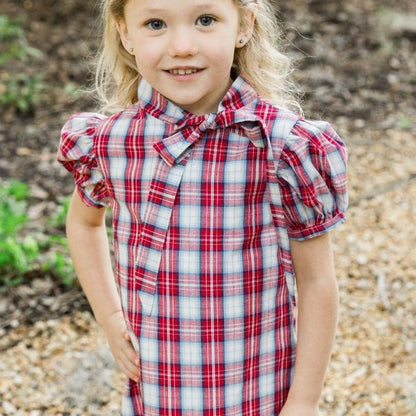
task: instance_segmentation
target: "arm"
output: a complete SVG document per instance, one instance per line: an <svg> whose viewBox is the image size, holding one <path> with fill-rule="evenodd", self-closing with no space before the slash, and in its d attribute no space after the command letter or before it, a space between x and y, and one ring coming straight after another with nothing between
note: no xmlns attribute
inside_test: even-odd
<svg viewBox="0 0 416 416"><path fill-rule="evenodd" d="M290 389L287 401L280 415L285 416L315 416L319 415L318 405L323 386L323 382L329 359L335 333L337 321L338 291L336 282L330 238L329 233L324 235L304 241L291 241L292 258L295 270L298 294L298 343L293 382Z"/></svg>
<svg viewBox="0 0 416 416"><path fill-rule="evenodd" d="M77 191L75 191L72 198L67 217L67 237L71 255L78 278L90 304L99 325L104 329L112 352L120 369L130 378L138 380L139 374L137 358L129 340L122 312L121 305L113 274L105 222L105 209L87 207L82 201Z"/></svg>

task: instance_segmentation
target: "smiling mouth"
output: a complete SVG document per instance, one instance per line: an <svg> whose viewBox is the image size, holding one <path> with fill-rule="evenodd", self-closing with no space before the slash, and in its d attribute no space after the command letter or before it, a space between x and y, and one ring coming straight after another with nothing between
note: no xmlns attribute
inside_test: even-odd
<svg viewBox="0 0 416 416"><path fill-rule="evenodd" d="M196 73L200 71L200 69L194 68L179 69L179 68L177 69L172 69L168 70L169 73L175 75L188 75Z"/></svg>

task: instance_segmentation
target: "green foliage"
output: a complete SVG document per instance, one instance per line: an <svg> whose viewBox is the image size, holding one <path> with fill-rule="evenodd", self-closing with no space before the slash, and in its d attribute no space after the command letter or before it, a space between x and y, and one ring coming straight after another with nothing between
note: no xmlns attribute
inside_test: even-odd
<svg viewBox="0 0 416 416"><path fill-rule="evenodd" d="M51 217L49 221L49 225L57 227L64 227L65 225L66 219L68 212L71 199L70 197L65 197L60 200L60 204L57 209L56 213Z"/></svg>
<svg viewBox="0 0 416 416"><path fill-rule="evenodd" d="M0 54L0 63L5 63L13 59L16 59L21 61L25 61L30 57L40 57L42 54L38 49L31 47L27 44L23 29L18 21L10 19L5 15L0 15L0 43L5 47Z"/></svg>
<svg viewBox="0 0 416 416"><path fill-rule="evenodd" d="M20 280L23 274L29 270L29 263L37 255L37 251L33 245L33 241L26 239L22 240L18 238L18 233L27 220L26 212L27 204L25 199L27 195L27 186L13 180L9 185L0 187L0 283L2 278L8 283L14 283Z"/></svg>
<svg viewBox="0 0 416 416"><path fill-rule="evenodd" d="M5 15L0 15L0 40L3 41L10 41L16 38L20 38L23 34L23 30L21 28L19 23L15 20L11 20Z"/></svg>
<svg viewBox="0 0 416 416"><path fill-rule="evenodd" d="M0 233L6 233L4 234L14 233L18 228L22 224L26 221L26 207L27 205L25 199L27 196L27 186L24 184L17 181L11 181L7 187L1 186L0 189Z"/></svg>
<svg viewBox="0 0 416 416"><path fill-rule="evenodd" d="M0 184L0 287L6 285L13 285L21 283L28 274L36 272L45 272L58 279L61 284L68 286L72 286L75 280L75 275L69 255L65 238L59 235L34 234L25 228L28 224L27 211L28 190L25 184L17 181L11 181L6 184ZM50 220L50 224L63 225L69 201L58 211L58 215Z"/></svg>
<svg viewBox="0 0 416 416"><path fill-rule="evenodd" d="M31 111L38 99L40 92L45 88L42 79L42 75L30 75L26 72L9 74L8 72L2 72L0 80L0 106L8 106L18 110L24 113ZM18 21L10 19L4 15L0 15L0 64L25 62L30 58L35 58L43 55L39 50L28 45L22 27Z"/></svg>
<svg viewBox="0 0 416 416"><path fill-rule="evenodd" d="M12 76L8 76L0 85L0 105L10 105L24 113L29 112L38 100L39 94L44 88L41 75L30 76L23 73Z"/></svg>
<svg viewBox="0 0 416 416"><path fill-rule="evenodd" d="M410 119L407 115L402 115L401 117L400 124L401 128L405 130L409 130L411 129L413 125Z"/></svg>
<svg viewBox="0 0 416 416"><path fill-rule="evenodd" d="M42 268L44 271L48 271L57 276L62 284L68 287L72 287L75 281L75 275L72 262L70 258L67 253L63 253L58 251L54 251L52 257L48 261L44 263Z"/></svg>

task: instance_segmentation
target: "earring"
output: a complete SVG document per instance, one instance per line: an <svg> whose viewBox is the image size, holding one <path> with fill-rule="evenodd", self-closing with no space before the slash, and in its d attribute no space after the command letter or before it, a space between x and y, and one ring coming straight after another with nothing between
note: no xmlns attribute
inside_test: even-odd
<svg viewBox="0 0 416 416"><path fill-rule="evenodd" d="M242 37L239 41L239 44L242 45L246 42L245 41Z"/></svg>
<svg viewBox="0 0 416 416"><path fill-rule="evenodd" d="M130 48L129 51L131 55L134 55L134 48Z"/></svg>

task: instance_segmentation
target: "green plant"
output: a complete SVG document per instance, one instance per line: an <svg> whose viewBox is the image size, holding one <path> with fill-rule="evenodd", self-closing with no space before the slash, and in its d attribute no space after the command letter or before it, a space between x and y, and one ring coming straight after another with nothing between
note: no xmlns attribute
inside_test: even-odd
<svg viewBox="0 0 416 416"><path fill-rule="evenodd" d="M16 59L20 61L25 61L30 57L39 57L43 54L37 49L29 46L25 37L24 32L18 20L10 19L5 15L0 15L0 45L2 45L0 52L0 63L5 63L13 59Z"/></svg>
<svg viewBox="0 0 416 416"><path fill-rule="evenodd" d="M11 180L9 184L0 186L0 232L4 232L7 233L15 231L17 227L24 223L26 221L26 217L25 213L27 205L25 200L28 194L28 190L26 185L16 180Z"/></svg>
<svg viewBox="0 0 416 416"><path fill-rule="evenodd" d="M68 252L67 243L63 236L41 232L36 234L25 228L27 224L27 203L29 196L27 186L20 182L13 180L8 183L0 183L0 287L6 285L15 285L21 283L27 275L33 272L45 272L58 279L60 284L67 286L72 286L75 280L75 273ZM70 199L64 201L56 216L49 220L49 224L63 225Z"/></svg>
<svg viewBox="0 0 416 416"><path fill-rule="evenodd" d="M51 253L47 260L43 265L43 270L47 270L56 275L65 286L71 286L74 284L76 277L71 258L68 255L68 246L66 238L55 233L50 235L47 243L51 245L55 248ZM69 207L71 201L71 197L67 197L61 198L55 214L49 219L48 224L58 230L64 230Z"/></svg>
<svg viewBox="0 0 416 416"><path fill-rule="evenodd" d="M30 76L23 73L12 76L7 76L5 80L0 85L0 105L11 105L24 113L30 111L38 100L39 94L44 88L41 75Z"/></svg>
<svg viewBox="0 0 416 416"><path fill-rule="evenodd" d="M405 130L407 130L411 129L413 125L410 119L407 115L402 115L400 121L400 127Z"/></svg>
<svg viewBox="0 0 416 416"><path fill-rule="evenodd" d="M10 73L3 71L0 78L0 105L14 108L24 113L31 111L38 100L39 94L45 87L42 81L42 76L38 74L32 75L25 72L21 73ZM30 57L34 58L42 56L41 51L28 45L22 28L20 24L17 20L13 20L4 15L0 15L0 64L23 62L27 61Z"/></svg>
<svg viewBox="0 0 416 416"><path fill-rule="evenodd" d="M19 240L18 233L27 220L26 212L27 204L25 199L27 196L27 186L17 181L11 181L10 184L0 186L0 282L11 283L16 283L20 281L23 274L27 272L30 268L29 264L35 257L38 253L37 247L33 244L33 240L29 238Z"/></svg>
<svg viewBox="0 0 416 416"><path fill-rule="evenodd" d="M76 279L75 273L74 271L72 262L70 258L67 253L63 253L56 250L48 261L44 263L42 269L51 273L58 277L59 281L66 287L72 287Z"/></svg>
<svg viewBox="0 0 416 416"><path fill-rule="evenodd" d="M58 200L59 204L56 211L49 221L48 220L49 225L59 228L63 228L65 226L66 218L68 213L69 207L71 201L71 197L67 196Z"/></svg>

